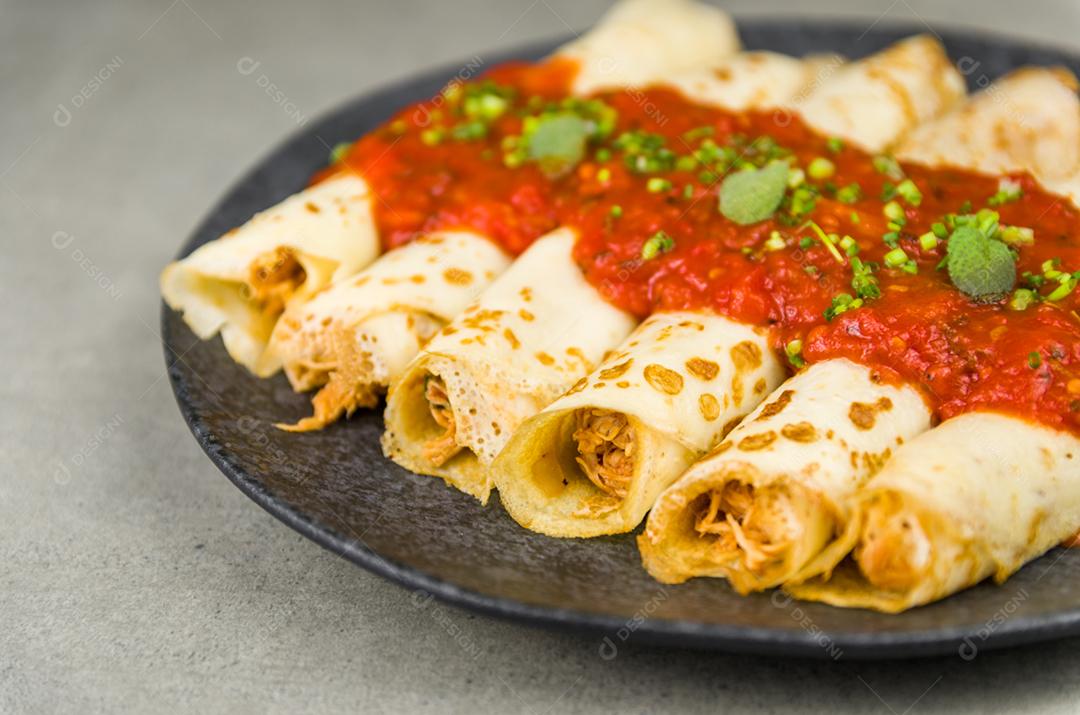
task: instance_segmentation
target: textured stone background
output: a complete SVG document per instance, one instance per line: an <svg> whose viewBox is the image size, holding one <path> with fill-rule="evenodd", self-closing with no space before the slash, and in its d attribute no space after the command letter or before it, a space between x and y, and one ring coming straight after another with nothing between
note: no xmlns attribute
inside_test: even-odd
<svg viewBox="0 0 1080 715"><path fill-rule="evenodd" d="M604 0L328 2L209 2L205 0L52 3L0 0L0 292L0 336L0 712L185 711L221 712L322 710L446 712L783 712L920 713L1007 709L1028 712L1074 712L1080 681L1073 663L1075 640L980 656L904 663L831 664L624 647L613 662L598 658L596 639L541 632L432 604L418 612L405 591L332 556L271 519L232 487L204 457L178 415L165 377L157 335L157 273L213 200L268 148L303 121L367 89L402 78L421 68L584 28L602 11ZM1080 24L1080 5L1062 0L1038 3L820 0L811 8L772 0L725 3L743 16L794 12L864 17L867 24L910 21L975 27L1068 46ZM243 57L261 63L252 75L236 70ZM282 94L271 98L258 81L264 75Z"/></svg>

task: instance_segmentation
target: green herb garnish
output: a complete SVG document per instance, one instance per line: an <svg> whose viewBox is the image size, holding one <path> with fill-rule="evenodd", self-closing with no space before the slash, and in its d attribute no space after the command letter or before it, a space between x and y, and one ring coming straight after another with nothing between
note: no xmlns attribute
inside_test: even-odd
<svg viewBox="0 0 1080 715"><path fill-rule="evenodd" d="M946 263L950 278L955 286L968 297L978 301L987 301L999 298L1013 289L1016 281L1016 268L1014 255L1005 244L992 238L975 226L963 225L957 227L948 239Z"/></svg>
<svg viewBox="0 0 1080 715"><path fill-rule="evenodd" d="M783 200L787 184L789 166L783 162L776 162L761 169L748 169L728 175L723 181L720 191L720 212L727 218L740 225L747 225L767 219L773 215Z"/></svg>

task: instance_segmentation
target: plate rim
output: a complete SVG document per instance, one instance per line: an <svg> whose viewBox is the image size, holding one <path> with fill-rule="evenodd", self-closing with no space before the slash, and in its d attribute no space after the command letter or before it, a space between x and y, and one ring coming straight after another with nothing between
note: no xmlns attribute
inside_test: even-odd
<svg viewBox="0 0 1080 715"><path fill-rule="evenodd" d="M602 636L597 647L648 644L746 654L824 659L831 657L821 638L843 652L836 660L909 658L960 654L961 645L978 640L977 650L994 650L1080 634L1080 606L1036 617L1011 617L987 636L968 626L945 626L902 632L853 633L778 629L760 626L711 624L701 621L647 618L629 630L628 637L616 636L630 625L629 619L582 610L541 606L471 590L408 565L388 560L358 538L351 538L326 523L315 520L262 486L237 463L227 449L199 419L193 405L184 395L191 389L178 366L182 359L172 346L171 308L159 300L161 339L170 385L184 422L208 458L242 493L282 523L327 550L406 589L481 614L537 627ZM318 128L362 105L377 105L383 96L411 86L454 76L464 60L414 72L398 79L379 84L333 105L262 153L218 198L189 232L175 257L178 261L203 243L199 239L223 208L236 199L259 172L290 147L317 132ZM1080 53L1074 48L1000 33L943 24L932 30L948 43L949 39L984 42L1009 48L1053 54L1080 68ZM738 30L855 31L864 24L852 18L788 17L741 17L737 14L732 16ZM570 38L566 36L538 41L490 52L489 66L512 59L537 57ZM917 34L929 28L908 22L881 22L865 32Z"/></svg>

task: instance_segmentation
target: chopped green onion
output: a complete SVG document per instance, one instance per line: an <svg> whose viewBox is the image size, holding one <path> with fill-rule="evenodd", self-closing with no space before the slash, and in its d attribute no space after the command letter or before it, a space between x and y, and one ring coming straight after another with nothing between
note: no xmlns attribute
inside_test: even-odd
<svg viewBox="0 0 1080 715"><path fill-rule="evenodd" d="M874 264L865 263L853 255L851 261L853 272L853 277L851 283L853 289L859 298L868 299L874 299L879 298L881 294L877 279L873 276L874 268Z"/></svg>
<svg viewBox="0 0 1080 715"><path fill-rule="evenodd" d="M813 246L815 243L814 239L810 237L802 237L799 242L799 246L801 249L806 250Z"/></svg>
<svg viewBox="0 0 1080 715"><path fill-rule="evenodd" d="M695 193L695 189L693 184L688 184L684 186L683 195L683 199L689 200L693 198Z"/></svg>
<svg viewBox="0 0 1080 715"><path fill-rule="evenodd" d="M862 307L865 302L859 298L853 298L850 294L842 293L834 297L829 307L824 312L824 316L828 322L844 312Z"/></svg>
<svg viewBox="0 0 1080 715"><path fill-rule="evenodd" d="M642 260L650 260L673 249L675 244L673 239L664 231L660 230L647 240L643 245L641 253Z"/></svg>
<svg viewBox="0 0 1080 715"><path fill-rule="evenodd" d="M927 232L919 236L920 247L925 251L931 251L937 248L940 240L935 236L933 232Z"/></svg>
<svg viewBox="0 0 1080 715"><path fill-rule="evenodd" d="M1059 280L1059 285L1056 289L1046 296L1046 300L1051 301L1058 301L1063 299L1070 295L1076 287L1078 282L1076 278L1069 274L1063 274Z"/></svg>
<svg viewBox="0 0 1080 715"><path fill-rule="evenodd" d="M669 191L672 187L672 182L666 178L658 177L650 177L646 184L647 191L651 193L659 193Z"/></svg>
<svg viewBox="0 0 1080 715"><path fill-rule="evenodd" d="M796 188L805 182L805 172L800 168L794 168L789 171L788 180L788 184L789 188Z"/></svg>
<svg viewBox="0 0 1080 715"><path fill-rule="evenodd" d="M948 231L943 223L937 222L932 224L931 229L932 233L938 238L943 240L948 237Z"/></svg>
<svg viewBox="0 0 1080 715"><path fill-rule="evenodd" d="M683 133L682 138L688 143L714 135L715 130L713 126L700 126Z"/></svg>
<svg viewBox="0 0 1080 715"><path fill-rule="evenodd" d="M840 240L838 244L839 248L845 252L849 256L855 256L859 251L859 247L856 241L849 235L844 235Z"/></svg>
<svg viewBox="0 0 1080 715"><path fill-rule="evenodd" d="M492 91L484 91L479 94L470 95L465 98L462 109L468 118L479 118L489 122L493 121L501 116L509 108L509 100Z"/></svg>
<svg viewBox="0 0 1080 715"><path fill-rule="evenodd" d="M883 210L884 215L892 221L898 223L905 220L905 214L903 209L897 201L890 201L884 205Z"/></svg>
<svg viewBox="0 0 1080 715"><path fill-rule="evenodd" d="M910 259L902 248L896 248L886 253L882 260L886 266L892 268L897 268L905 264Z"/></svg>
<svg viewBox="0 0 1080 715"><path fill-rule="evenodd" d="M1042 362L1040 353L1036 351L1032 351L1028 356L1027 361L1028 366L1032 369L1037 369L1040 367Z"/></svg>
<svg viewBox="0 0 1080 715"><path fill-rule="evenodd" d="M884 155L873 156L872 163L874 168L877 172L885 175L894 181L901 181L904 177L904 173L898 162L894 158Z"/></svg>
<svg viewBox="0 0 1080 715"><path fill-rule="evenodd" d="M988 206L997 206L1019 200L1023 193L1022 188L1020 184L1008 178L1003 178L999 180L998 191L987 200Z"/></svg>
<svg viewBox="0 0 1080 715"><path fill-rule="evenodd" d="M1034 244L1034 231L1030 227L1012 226L1002 226L1000 229L1000 238L1007 244L1013 246L1028 246Z"/></svg>
<svg viewBox="0 0 1080 715"><path fill-rule="evenodd" d="M1010 309L1017 311L1021 311L1026 309L1032 305L1037 299L1037 294L1031 290L1021 288L1014 291L1010 299L1009 304Z"/></svg>
<svg viewBox="0 0 1080 715"><path fill-rule="evenodd" d="M852 183L839 189L836 194L836 198L839 202L850 205L855 203L861 199L862 195L862 191L859 183Z"/></svg>
<svg viewBox="0 0 1080 715"><path fill-rule="evenodd" d="M351 146L351 142L343 142L335 145L331 151L329 158L331 163L334 164L341 162L348 153Z"/></svg>
<svg viewBox="0 0 1080 715"><path fill-rule="evenodd" d="M606 148L598 148L595 153L595 158L597 162L603 163L609 161L611 157L611 151Z"/></svg>
<svg viewBox="0 0 1080 715"><path fill-rule="evenodd" d="M610 207L609 215L614 218L620 218L623 214L623 210L621 206L617 204Z"/></svg>
<svg viewBox="0 0 1080 715"><path fill-rule="evenodd" d="M822 157L815 157L809 164L807 168L807 173L812 179L819 180L823 180L831 177L835 172L835 165L829 159Z"/></svg>
<svg viewBox="0 0 1080 715"><path fill-rule="evenodd" d="M832 153L840 153L844 148L844 141L837 137L831 137L826 140L826 148Z"/></svg>
<svg viewBox="0 0 1080 715"><path fill-rule="evenodd" d="M801 368L805 366L805 361L801 354L803 345L801 339L794 339L785 344L785 352L792 366L796 368Z"/></svg>
<svg viewBox="0 0 1080 715"><path fill-rule="evenodd" d="M692 156L688 155L684 155L677 158L674 168L679 171L684 171L689 172L695 170L698 165L698 161Z"/></svg>
<svg viewBox="0 0 1080 715"><path fill-rule="evenodd" d="M422 131L420 135L421 142L428 146L435 146L442 142L444 135L444 131L440 128L430 128Z"/></svg>
<svg viewBox="0 0 1080 715"><path fill-rule="evenodd" d="M777 251L785 248L786 244L782 236L779 231L773 230L770 234L769 238L765 241L764 246L765 250L770 251Z"/></svg>
<svg viewBox="0 0 1080 715"><path fill-rule="evenodd" d="M911 179L904 179L896 188L896 193L904 199L905 201L913 206L920 206L923 196L915 184Z"/></svg>
<svg viewBox="0 0 1080 715"><path fill-rule="evenodd" d="M824 231L817 223L811 221L807 224L815 232L837 262L843 265L844 259L838 250L835 244L833 235L827 234Z"/></svg>

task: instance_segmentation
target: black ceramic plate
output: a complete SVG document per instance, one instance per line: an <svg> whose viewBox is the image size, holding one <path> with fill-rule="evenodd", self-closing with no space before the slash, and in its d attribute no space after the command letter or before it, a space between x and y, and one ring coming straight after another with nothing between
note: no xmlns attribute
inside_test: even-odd
<svg viewBox="0 0 1080 715"><path fill-rule="evenodd" d="M219 340L199 342L176 314L165 308L162 321L169 375L181 410L197 440L225 475L260 506L310 539L364 567L414 590L412 603L423 604L429 596L489 614L532 623L592 632L601 655L610 655L627 640L771 654L830 657L893 657L953 653L968 657L978 650L1080 633L1080 550L1056 550L1026 567L1002 587L985 584L931 606L894 616L791 602L780 593L740 597L718 580L699 580L675 587L660 586L642 570L632 536L558 541L520 529L494 500L485 508L436 479L410 474L382 457L378 444L382 424L379 412L366 412L319 433L291 434L274 429L272 421L292 421L309 411L307 397L292 393L283 377L258 381L228 358ZM364 134L405 104L432 96L460 69L455 65L358 99L308 127L274 151L225 196L182 249L182 256L300 188L327 159L328 147ZM856 58L927 27L867 29L865 25L789 22L741 22L745 46L794 54L835 50ZM1020 64L1065 65L1080 74L1080 57L1000 39L948 31L942 38L974 89ZM540 56L554 44L515 52L511 57L529 59Z"/></svg>

